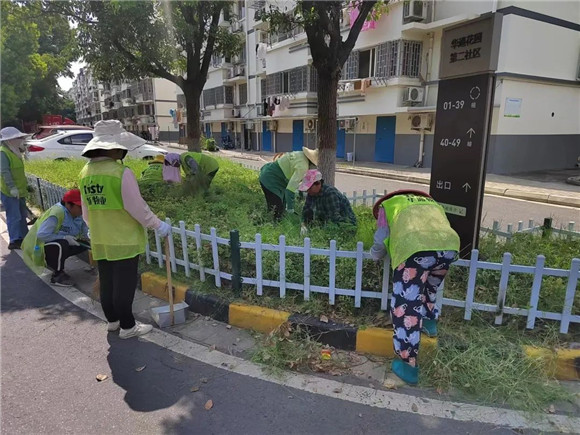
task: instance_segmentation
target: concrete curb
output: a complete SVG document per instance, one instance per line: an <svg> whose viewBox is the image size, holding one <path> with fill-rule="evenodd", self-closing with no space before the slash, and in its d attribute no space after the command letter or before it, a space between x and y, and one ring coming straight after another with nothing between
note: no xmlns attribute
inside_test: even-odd
<svg viewBox="0 0 580 435"><path fill-rule="evenodd" d="M316 341L340 349L381 356L394 357L391 329L373 327L361 328L333 321L323 322L319 319L310 316L257 306L226 302L217 296L198 293L181 284L175 284L176 301L182 294L191 311L240 328L253 330L263 333L269 333L288 320L293 326L305 327ZM525 346L523 350L530 358L545 358L551 361L549 373L559 380L580 380L580 349L550 349ZM168 301L166 279L149 271L141 275L142 291ZM422 335L421 344L421 358L427 358L437 347L437 339Z"/></svg>

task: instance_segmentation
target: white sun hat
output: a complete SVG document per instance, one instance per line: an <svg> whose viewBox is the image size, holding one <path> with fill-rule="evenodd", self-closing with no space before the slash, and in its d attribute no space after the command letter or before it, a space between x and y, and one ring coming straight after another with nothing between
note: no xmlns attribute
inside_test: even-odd
<svg viewBox="0 0 580 435"><path fill-rule="evenodd" d="M13 127L5 127L0 130L0 139L1 141L5 141L13 139L23 138L29 136L28 134L20 132L17 128Z"/></svg>
<svg viewBox="0 0 580 435"><path fill-rule="evenodd" d="M105 120L96 122L94 129L94 137L85 147L82 152L82 156L86 156L87 153L94 150L112 150L116 149L128 151L135 149L140 146L144 145L147 141L144 139L129 132L124 129L121 122L117 120Z"/></svg>

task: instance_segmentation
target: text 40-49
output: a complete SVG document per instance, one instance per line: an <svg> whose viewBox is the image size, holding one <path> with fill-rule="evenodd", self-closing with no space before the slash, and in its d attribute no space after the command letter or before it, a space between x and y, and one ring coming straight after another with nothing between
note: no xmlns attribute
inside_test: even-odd
<svg viewBox="0 0 580 435"><path fill-rule="evenodd" d="M455 147L459 147L461 143L461 139L460 138L448 139L450 138L445 138L441 140L440 145L445 147L450 146Z"/></svg>

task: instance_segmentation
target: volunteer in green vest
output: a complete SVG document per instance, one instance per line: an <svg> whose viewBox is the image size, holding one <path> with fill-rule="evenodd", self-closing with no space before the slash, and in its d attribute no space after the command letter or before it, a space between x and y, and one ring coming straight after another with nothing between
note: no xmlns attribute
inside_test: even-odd
<svg viewBox="0 0 580 435"><path fill-rule="evenodd" d="M219 169L219 164L217 160L212 157L200 152L187 152L180 155L181 166L186 178L192 176L197 176L203 174L206 178L205 182L207 183L206 188L210 185Z"/></svg>
<svg viewBox="0 0 580 435"><path fill-rule="evenodd" d="M164 155L161 154L156 156L153 160L148 163L148 167L142 172L140 180L141 183L152 184L159 184L164 182L163 177L163 170L165 159Z"/></svg>
<svg viewBox="0 0 580 435"><path fill-rule="evenodd" d="M144 140L124 130L120 121L114 120L96 122L94 129L94 137L84 148L82 155L90 159L80 173L80 188L83 206L83 215L90 229L92 257L98 262L101 304L108 323L107 331L114 331L120 328L119 338L128 338L145 334L152 330L152 326L136 322L132 313L132 305L137 284L139 255L145 252L146 240L145 227L157 230L161 237L166 238L172 227L155 216L141 196L135 175L120 162L126 155L128 151L143 144Z"/></svg>
<svg viewBox="0 0 580 435"><path fill-rule="evenodd" d="M442 207L427 194L423 192L410 190L401 190L386 195L374 205L373 212L378 224L370 254L376 260L383 258L388 252L393 270L393 294L391 302L392 321L394 330L393 343L395 352L398 357L392 363L392 370L396 375L407 383L414 384L418 383L418 373L417 358L422 330L430 336L436 336L438 312L436 305L437 292L452 262L456 260L460 245L459 236L451 227Z"/></svg>
<svg viewBox="0 0 580 435"><path fill-rule="evenodd" d="M51 283L58 286L68 287L75 284L64 269L66 259L87 250L89 245L88 238L88 227L82 218L81 195L78 188L65 192L61 202L56 204L46 211L37 221L24 239L22 246L25 263L39 275L47 267L53 271Z"/></svg>
<svg viewBox="0 0 580 435"><path fill-rule="evenodd" d="M27 189L27 180L25 174L22 153L26 151L26 147L24 138L28 136L14 127L6 127L0 130L0 197L6 213L6 220L9 237L9 249L20 249L22 241L28 232L27 220L28 210L26 205Z"/></svg>
<svg viewBox="0 0 580 435"><path fill-rule="evenodd" d="M298 151L286 153L274 161L263 166L260 172L259 178L260 184L265 196L268 210L274 213L274 218L277 220L281 219L285 209L289 212L294 212L294 204L295 198L298 188L304 177L309 169L315 169L318 164L318 151L303 147L302 151Z"/></svg>

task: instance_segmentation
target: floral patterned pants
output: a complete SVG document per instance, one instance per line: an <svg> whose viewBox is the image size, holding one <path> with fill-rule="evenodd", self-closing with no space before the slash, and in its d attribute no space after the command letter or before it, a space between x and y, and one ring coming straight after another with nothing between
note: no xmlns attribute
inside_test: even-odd
<svg viewBox="0 0 580 435"><path fill-rule="evenodd" d="M423 318L434 319L438 318L438 311L435 306L437 291L441 283L446 275L451 264L456 259L457 251L423 251L413 255L395 269L393 276L393 294L391 302L392 318L394 334L393 341L395 353L405 362L414 367L416 366Z"/></svg>

